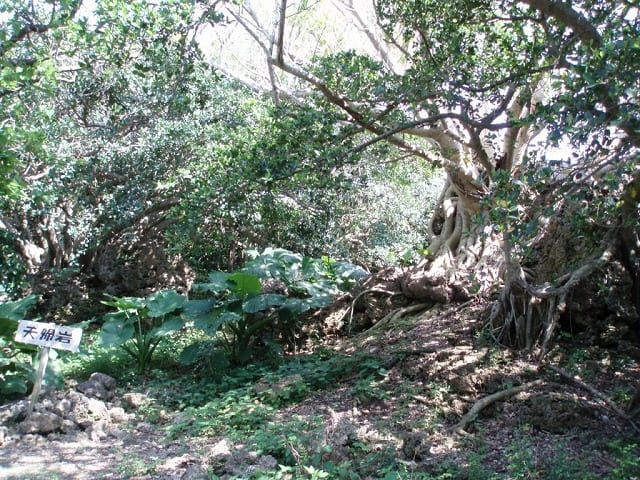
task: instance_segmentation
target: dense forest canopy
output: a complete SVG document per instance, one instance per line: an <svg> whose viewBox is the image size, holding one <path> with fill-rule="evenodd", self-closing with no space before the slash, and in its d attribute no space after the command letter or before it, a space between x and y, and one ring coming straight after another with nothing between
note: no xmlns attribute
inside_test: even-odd
<svg viewBox="0 0 640 480"><path fill-rule="evenodd" d="M569 294L578 283L617 258L631 277L631 294L637 307L640 301L638 250L638 73L639 69L638 6L630 1L373 1L337 0L333 2L117 1L6 1L2 6L0 101L1 178L0 241L4 295L18 296L28 288L46 295L52 309L91 294L87 288L114 294L147 293L162 286L186 289L199 273L242 265L244 250L274 245L305 253L348 257L372 270L394 262L420 263L409 275L415 285L442 283L472 293L502 290L489 319L497 339L518 347L547 346ZM439 194L433 192L441 174L445 179Z"/></svg>

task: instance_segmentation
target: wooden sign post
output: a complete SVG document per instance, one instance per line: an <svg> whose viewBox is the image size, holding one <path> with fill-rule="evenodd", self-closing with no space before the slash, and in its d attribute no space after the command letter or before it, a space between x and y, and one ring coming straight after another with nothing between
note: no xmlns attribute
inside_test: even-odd
<svg viewBox="0 0 640 480"><path fill-rule="evenodd" d="M82 334L82 329L56 325L52 323L44 323L25 320L20 320L14 341L18 342L42 347L39 356L39 364L37 373L32 392L29 398L29 405L27 411L27 415L32 413L40 391L49 356L49 352L51 348L62 349L76 352L79 347Z"/></svg>

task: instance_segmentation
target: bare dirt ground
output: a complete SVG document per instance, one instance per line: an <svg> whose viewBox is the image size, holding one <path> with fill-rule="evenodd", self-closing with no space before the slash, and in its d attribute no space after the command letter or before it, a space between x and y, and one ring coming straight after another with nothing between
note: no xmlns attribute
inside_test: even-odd
<svg viewBox="0 0 640 480"><path fill-rule="evenodd" d="M65 434L33 435L24 437L18 441L5 444L0 450L0 478L20 480L49 480L54 479L67 480L121 479L154 478L168 480L187 478L208 478L203 473L201 477L192 475L202 472L193 467L199 462L194 454L194 447L187 441L168 442L163 437L163 432L146 424L141 426L123 426L115 429L105 438L92 440L84 433ZM153 470L153 475L148 474L149 470Z"/></svg>

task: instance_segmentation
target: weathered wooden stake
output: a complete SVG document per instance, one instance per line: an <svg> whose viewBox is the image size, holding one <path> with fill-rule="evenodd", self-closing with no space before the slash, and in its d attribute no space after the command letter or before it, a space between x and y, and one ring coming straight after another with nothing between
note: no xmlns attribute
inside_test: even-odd
<svg viewBox="0 0 640 480"><path fill-rule="evenodd" d="M49 356L50 347L43 347L40 352L39 359L39 365L37 375L34 384L32 392L29 399L29 404L26 415L29 416L33 411L40 392L44 374L48 362Z"/></svg>

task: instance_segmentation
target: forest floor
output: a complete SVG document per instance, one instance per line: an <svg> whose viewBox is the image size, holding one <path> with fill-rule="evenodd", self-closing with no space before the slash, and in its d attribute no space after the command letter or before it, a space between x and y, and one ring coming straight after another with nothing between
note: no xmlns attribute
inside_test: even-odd
<svg viewBox="0 0 640 480"><path fill-rule="evenodd" d="M640 436L630 421L593 393L599 391L622 408L629 402L640 375L640 348L624 339L608 340L607 347L581 344L579 336L560 341L544 362L563 369L564 376L525 357L497 347L482 334L480 317L485 305L469 303L402 318L394 323L377 324L367 330L307 353L289 357L276 365L254 365L219 376L216 380L196 378L190 373L154 370L145 381L131 380L119 383L117 399L130 392L144 393L144 402L138 408L127 407L127 420L103 428L97 436L94 431L12 436L11 425L0 451L0 479L175 479L222 478L275 479L298 478L383 479L640 479ZM479 400L519 385L526 386L501 400L490 403L456 435L451 431ZM582 379L582 386L568 378Z"/></svg>

